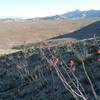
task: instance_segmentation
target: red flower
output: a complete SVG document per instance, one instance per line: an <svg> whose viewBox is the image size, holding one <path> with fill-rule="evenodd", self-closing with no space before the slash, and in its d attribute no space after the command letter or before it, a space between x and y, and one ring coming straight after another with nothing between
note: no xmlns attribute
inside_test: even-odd
<svg viewBox="0 0 100 100"><path fill-rule="evenodd" d="M75 63L74 60L70 60L69 63L72 67Z"/></svg>
<svg viewBox="0 0 100 100"><path fill-rule="evenodd" d="M59 59L55 57L54 57L49 60L48 61L49 64L53 66L59 65L60 63Z"/></svg>
<svg viewBox="0 0 100 100"><path fill-rule="evenodd" d="M68 67L69 72L75 72L76 70L76 66L70 66L72 67Z"/></svg>
<svg viewBox="0 0 100 100"><path fill-rule="evenodd" d="M100 50L97 50L97 53L100 54Z"/></svg>

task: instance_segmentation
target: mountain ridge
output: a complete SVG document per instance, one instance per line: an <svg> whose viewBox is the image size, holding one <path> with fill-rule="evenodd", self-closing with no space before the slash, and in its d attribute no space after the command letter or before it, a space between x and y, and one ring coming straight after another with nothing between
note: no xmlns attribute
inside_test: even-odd
<svg viewBox="0 0 100 100"><path fill-rule="evenodd" d="M59 19L72 19L85 18L89 18L100 17L100 10L95 10L91 9L93 10L81 11L77 9L77 10L72 11L59 15L50 16L44 17L40 17L40 19L45 20L51 20L54 19L52 20Z"/></svg>
<svg viewBox="0 0 100 100"><path fill-rule="evenodd" d="M49 20L62 19L74 19L85 18L89 18L100 17L100 9L98 10L90 9L92 10L86 10L82 11L78 9L75 10L66 12L62 14L53 15L51 16L37 17L31 18L33 17L27 18L29 17L23 17L13 16L5 17L5 16L0 18L0 19L5 20L5 19L10 20L29 20L27 21L31 20L35 21L33 20Z"/></svg>

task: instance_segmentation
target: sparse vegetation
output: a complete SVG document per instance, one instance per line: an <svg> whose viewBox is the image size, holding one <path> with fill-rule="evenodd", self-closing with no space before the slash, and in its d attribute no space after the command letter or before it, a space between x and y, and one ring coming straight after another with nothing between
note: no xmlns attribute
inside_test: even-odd
<svg viewBox="0 0 100 100"><path fill-rule="evenodd" d="M6 59L0 61L0 64L4 67L8 68L8 64L9 65L9 69L7 69L6 73L1 73L1 77L0 80L9 80L8 74L12 74L16 84L14 84L8 85L6 88L4 84L3 86L5 88L4 91L0 91L6 93L6 91L10 91L7 94L11 94L11 97L15 96L18 99L26 97L30 98L34 97L34 99L43 100L48 99L46 100L51 100L51 98L56 98L57 100L62 97L64 97L64 99L63 100L69 99L68 100L80 99L84 100L88 100L87 97L90 99L93 98L93 99L98 98L98 93L94 91L98 88L95 87L96 84L97 86L100 73L98 69L99 69L99 61L97 60L97 56L99 55L95 50L99 49L98 48L96 43L94 46L92 46L92 45L94 41L90 40L90 41L85 40L85 46L87 47L84 47L84 41L78 41L74 42L74 45L70 45L71 41L67 47L67 42L59 40L57 40L55 44L51 45L53 41L48 42L46 41L47 44L39 46L39 44L34 46L25 47L21 49L21 53L10 54L10 58L9 59L9 55L0 58L1 59ZM87 52L90 50L90 46L91 48L93 47L93 52ZM86 95L88 91L92 91L88 93L89 94L93 96ZM2 65L5 60L6 62L5 66ZM75 69L73 71L73 65ZM68 68L72 67L70 70ZM2 76L6 74L5 77ZM18 79L15 77L17 75ZM98 37L98 41L100 41L99 39ZM3 70L3 69L4 68L0 69ZM10 82L13 83L13 81Z"/></svg>

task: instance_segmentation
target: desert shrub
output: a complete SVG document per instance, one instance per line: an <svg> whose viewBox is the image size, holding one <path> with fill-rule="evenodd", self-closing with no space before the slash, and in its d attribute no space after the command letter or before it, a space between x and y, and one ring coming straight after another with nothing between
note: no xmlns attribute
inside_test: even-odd
<svg viewBox="0 0 100 100"><path fill-rule="evenodd" d="M38 100L45 100L44 97L40 97L40 99Z"/></svg>
<svg viewBox="0 0 100 100"><path fill-rule="evenodd" d="M9 90L11 90L15 88L16 88L16 84L12 83L13 84L9 84L1 85L0 88L0 92L5 92Z"/></svg>
<svg viewBox="0 0 100 100"><path fill-rule="evenodd" d="M73 97L70 97L69 100L77 100Z"/></svg>
<svg viewBox="0 0 100 100"><path fill-rule="evenodd" d="M18 93L18 97L20 97L21 98L26 96L27 92L23 90Z"/></svg>
<svg viewBox="0 0 100 100"><path fill-rule="evenodd" d="M89 85L90 84L87 78L84 78L83 81L86 85Z"/></svg>
<svg viewBox="0 0 100 100"><path fill-rule="evenodd" d="M93 55L86 57L84 55L83 61L86 62L90 62L96 59L96 55L94 53Z"/></svg>
<svg viewBox="0 0 100 100"><path fill-rule="evenodd" d="M91 72L90 74L87 70L88 75L92 82L94 81L94 77ZM89 80L86 78L84 78L83 81L85 84L90 85Z"/></svg>
<svg viewBox="0 0 100 100"><path fill-rule="evenodd" d="M32 81L33 81L33 79L32 75L28 75L24 77L23 80L24 82L28 83Z"/></svg>
<svg viewBox="0 0 100 100"><path fill-rule="evenodd" d="M88 49L89 53L96 53L97 47L96 45L92 45L89 49L89 51Z"/></svg>

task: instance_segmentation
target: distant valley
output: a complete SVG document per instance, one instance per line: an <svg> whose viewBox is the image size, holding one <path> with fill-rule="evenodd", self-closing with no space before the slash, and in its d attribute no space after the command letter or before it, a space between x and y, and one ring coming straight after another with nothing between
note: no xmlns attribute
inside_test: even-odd
<svg viewBox="0 0 100 100"><path fill-rule="evenodd" d="M85 11L81 11L77 10L75 11L66 13L61 15L45 17L41 18L33 18L29 19L17 18L8 18L0 19L0 48L10 48L14 45L19 45L25 43L33 43L43 41L51 38L63 36L63 35L68 34L67 38L69 36L70 36L70 33L72 33L74 34L71 34L71 37L75 36L77 32L77 30L79 30L85 27L98 21L100 21L100 10L96 11L95 10ZM85 30L84 29L84 33L82 30L81 35L81 36L85 34L83 33L87 34ZM92 32L91 30L93 30L94 27L90 27L88 31ZM97 30L96 27L96 25L94 31L99 30L100 30L99 25ZM83 14L85 14L84 18L83 19ZM90 33L92 34L94 33Z"/></svg>

